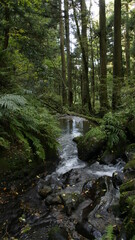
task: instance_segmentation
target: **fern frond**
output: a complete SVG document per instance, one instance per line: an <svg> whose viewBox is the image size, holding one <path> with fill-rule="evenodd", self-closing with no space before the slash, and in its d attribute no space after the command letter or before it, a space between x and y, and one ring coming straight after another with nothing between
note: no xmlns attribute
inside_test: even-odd
<svg viewBox="0 0 135 240"><path fill-rule="evenodd" d="M9 110L15 111L19 109L19 107L23 106L27 104L27 101L23 96L11 94L5 94L5 95L0 97L0 107L5 109L5 108Z"/></svg>
<svg viewBox="0 0 135 240"><path fill-rule="evenodd" d="M9 149L10 147L10 142L6 139L5 139L2 137L0 137L0 146L6 149Z"/></svg>
<svg viewBox="0 0 135 240"><path fill-rule="evenodd" d="M43 160L45 160L45 152L43 147L39 139L34 136L31 134L27 132L25 132L26 137L31 140L36 150L36 153L39 158Z"/></svg>
<svg viewBox="0 0 135 240"><path fill-rule="evenodd" d="M107 229L106 227L106 232L102 238L102 240L115 240L116 239L113 232L113 226L112 225L108 225Z"/></svg>

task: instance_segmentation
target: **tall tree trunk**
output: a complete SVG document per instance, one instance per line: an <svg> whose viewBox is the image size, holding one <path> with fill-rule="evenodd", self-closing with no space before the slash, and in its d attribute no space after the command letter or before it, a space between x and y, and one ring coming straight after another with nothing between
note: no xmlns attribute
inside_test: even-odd
<svg viewBox="0 0 135 240"><path fill-rule="evenodd" d="M81 0L81 13L82 29L82 34L81 39L84 50L84 56L82 56L82 88L82 104L83 106L88 105L89 110L91 111L91 106L89 90L89 86L88 71L88 49L87 32L87 13L85 0Z"/></svg>
<svg viewBox="0 0 135 240"><path fill-rule="evenodd" d="M68 0L64 0L65 16L65 22L66 36L66 40L67 56L67 68L68 72L67 70L68 76L68 103L69 107L71 107L73 103L73 97L72 82L71 64L70 48L70 41L69 26L69 9Z"/></svg>
<svg viewBox="0 0 135 240"><path fill-rule="evenodd" d="M113 110L116 110L119 106L121 101L120 97L121 81L121 76L122 78L121 71L122 70L121 63L121 0L115 0L114 5L114 48L113 65L113 87L112 102L112 106Z"/></svg>
<svg viewBox="0 0 135 240"><path fill-rule="evenodd" d="M105 112L108 106L107 89L107 68L106 63L107 65L106 48L106 22L105 5L105 0L99 0L99 6L100 12L99 16L100 28L100 93L99 91L100 97L100 110L101 112Z"/></svg>
<svg viewBox="0 0 135 240"><path fill-rule="evenodd" d="M130 43L129 28L129 9L128 0L125 4L126 8L126 30L125 41L125 45L126 59L126 74L127 78L130 77Z"/></svg>
<svg viewBox="0 0 135 240"><path fill-rule="evenodd" d="M72 0L72 4L73 8L75 21L77 29L77 31L79 42L81 48L82 56L82 67L83 71L82 88L82 105L84 106L86 105L91 113L92 110L90 98L89 88L88 71L88 54L87 31L87 24L86 11L86 7L85 0L82 0L81 3L81 10L82 28L82 36L80 33L79 25L78 23L76 11L74 3L74 1Z"/></svg>
<svg viewBox="0 0 135 240"><path fill-rule="evenodd" d="M91 57L90 55L91 61L91 98L92 108L94 112L95 104L95 70L94 61L94 57L93 42L93 36L92 31L93 27L92 18L91 10L92 6L92 0L90 0L90 12L89 10L90 14L90 51Z"/></svg>
<svg viewBox="0 0 135 240"><path fill-rule="evenodd" d="M6 25L4 29L4 41L3 48L4 50L8 48L9 38L9 32L10 28L9 28L10 14L9 9L6 3L5 8L5 19Z"/></svg>
<svg viewBox="0 0 135 240"><path fill-rule="evenodd" d="M62 98L63 104L64 106L67 102L66 84L66 68L65 59L64 44L64 29L63 20L62 9L62 5L61 0L60 1L60 40L61 54L62 70Z"/></svg>

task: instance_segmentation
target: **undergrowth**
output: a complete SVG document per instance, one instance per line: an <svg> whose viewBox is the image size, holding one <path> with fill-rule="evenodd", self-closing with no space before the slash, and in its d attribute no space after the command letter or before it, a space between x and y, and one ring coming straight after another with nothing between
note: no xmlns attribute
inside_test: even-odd
<svg viewBox="0 0 135 240"><path fill-rule="evenodd" d="M52 149L56 149L58 144L57 143L57 138L59 134L59 129L57 124L55 120L49 113L46 108L41 105L39 101L38 101L32 96L24 96L13 94L6 94L0 96L0 147L1 151L10 150L14 144L22 144L26 148L28 153L33 153L36 157L40 159L45 160L45 149L49 148Z"/></svg>

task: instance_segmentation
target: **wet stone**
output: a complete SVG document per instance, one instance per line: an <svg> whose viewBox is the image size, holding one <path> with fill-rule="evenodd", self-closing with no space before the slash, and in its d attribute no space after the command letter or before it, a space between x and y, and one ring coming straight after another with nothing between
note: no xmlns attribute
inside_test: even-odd
<svg viewBox="0 0 135 240"><path fill-rule="evenodd" d="M48 194L50 194L52 192L52 188L50 186L46 185L45 181L41 179L39 180L41 181L39 181L37 189L38 193L42 198L46 198Z"/></svg>
<svg viewBox="0 0 135 240"><path fill-rule="evenodd" d="M50 194L52 195L47 196L45 200L46 205L50 205L61 204L62 202L62 201L59 195L55 194Z"/></svg>

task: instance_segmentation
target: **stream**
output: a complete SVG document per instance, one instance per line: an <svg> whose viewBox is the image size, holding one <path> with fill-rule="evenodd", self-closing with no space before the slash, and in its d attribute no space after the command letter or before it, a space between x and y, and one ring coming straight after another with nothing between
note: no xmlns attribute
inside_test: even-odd
<svg viewBox="0 0 135 240"><path fill-rule="evenodd" d="M34 184L31 185L28 190L17 197L13 197L3 206L0 221L1 225L3 223L2 231L0 231L0 239L26 239L33 240L42 239L46 240L65 239L83 240L88 239L101 239L108 225L115 225L118 227L121 223L119 216L118 204L119 200L119 188L115 187L112 181L112 174L117 171L122 172L124 164L121 158L116 165L102 165L96 162L91 165L82 161L78 157L78 153L76 144L72 138L82 135L88 131L89 127L89 122L83 118L72 116L60 117L60 123L62 131L60 138L58 140L60 144L59 151L59 156L60 160L54 172L46 176L42 174L36 178ZM58 227L58 231L53 231L52 229Z"/></svg>

